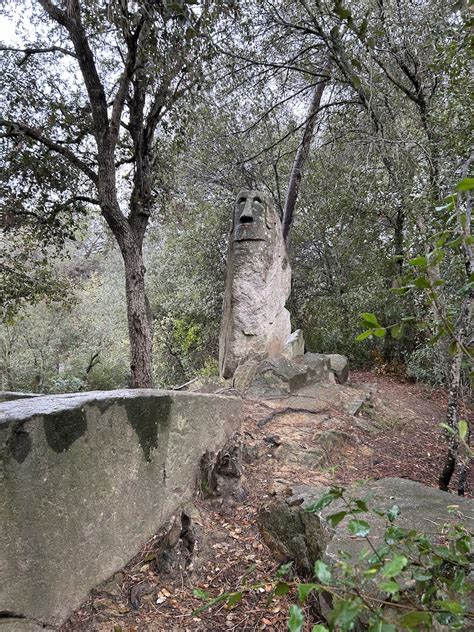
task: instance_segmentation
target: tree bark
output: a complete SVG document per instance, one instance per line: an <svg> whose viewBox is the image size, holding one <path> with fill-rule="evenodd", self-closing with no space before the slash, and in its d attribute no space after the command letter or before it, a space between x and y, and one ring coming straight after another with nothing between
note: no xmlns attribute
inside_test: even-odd
<svg viewBox="0 0 474 632"><path fill-rule="evenodd" d="M309 150L313 136L322 96L327 83L327 79L315 85L312 98L308 112L307 121L304 129L303 138L296 153L289 181L283 212L282 224L283 230L283 237L287 243L293 219L293 216L303 172L309 154Z"/></svg>
<svg viewBox="0 0 474 632"><path fill-rule="evenodd" d="M141 246L121 246L122 256L124 261L127 311L130 343L130 363L131 373L130 388L153 388L152 339L152 325L145 290L145 270Z"/></svg>

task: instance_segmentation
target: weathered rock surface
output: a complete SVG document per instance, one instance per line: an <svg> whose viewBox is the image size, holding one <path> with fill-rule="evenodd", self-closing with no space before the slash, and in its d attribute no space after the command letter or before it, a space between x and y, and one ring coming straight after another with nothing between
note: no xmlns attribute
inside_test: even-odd
<svg viewBox="0 0 474 632"><path fill-rule="evenodd" d="M41 395L34 393L23 392L9 391L0 391L0 402L12 401L15 400L29 398L38 397Z"/></svg>
<svg viewBox="0 0 474 632"><path fill-rule="evenodd" d="M258 397L262 398L281 397L294 392L301 388L308 383L309 377L314 373L306 366L297 364L282 356L266 360L260 363L257 368L253 379L246 393L248 397Z"/></svg>
<svg viewBox="0 0 474 632"><path fill-rule="evenodd" d="M347 517L334 530L326 519L328 515L336 513L344 508L342 501L336 501L317 514L305 512L306 508L328 491L327 487L296 486L292 488L292 494L284 500L276 500L261 509L258 521L261 534L278 561L294 560L296 567L301 574L307 577L311 576L315 561L320 559L334 566L341 560L340 551L346 551L354 561L362 549L368 548L365 539L352 537L347 530ZM441 531L443 524L452 519L447 510L448 505L457 504L459 508L456 520L472 531L474 527L474 500L460 497L455 497L445 492L406 479L389 478L376 481L370 481L348 489L346 494L355 498L366 499L369 507L387 509L396 503L402 511L396 524L404 528L415 529L422 533L431 533L437 529ZM368 521L371 526L370 538L376 547L382 543L386 525L382 519L371 512ZM319 602L323 615L327 604L324 597ZM363 519L366 514L359 514ZM377 587L373 586L374 594Z"/></svg>
<svg viewBox="0 0 474 632"><path fill-rule="evenodd" d="M303 449L300 443L284 441L275 449L274 455L277 460L289 463L294 463L302 466L310 470L322 467L330 463L333 455L345 445L352 445L356 443L355 436L340 430L334 429L332 430L322 430L318 431L312 436L312 440L314 447Z"/></svg>
<svg viewBox="0 0 474 632"><path fill-rule="evenodd" d="M19 618L3 617L0 620L0 632L43 632L55 629L52 627L43 625L43 624L36 623L33 621Z"/></svg>
<svg viewBox="0 0 474 632"><path fill-rule="evenodd" d="M237 368L236 374L239 384L248 397L265 398L285 397L296 393L317 383L335 383L335 370L331 366L331 358L335 358L335 366L339 367L342 376L348 372L347 359L343 356L334 356L311 353L307 353L292 359L281 355L258 362L254 359Z"/></svg>
<svg viewBox="0 0 474 632"><path fill-rule="evenodd" d="M329 360L330 368L334 373L339 384L346 384L349 377L349 365L347 357L340 354L326 354Z"/></svg>
<svg viewBox="0 0 474 632"><path fill-rule="evenodd" d="M282 234L281 223L275 210L262 194L256 191L242 191L237 198L234 213L232 230L230 234L222 321L219 342L219 358L220 374L225 378L232 377L238 365L256 356L262 359L280 354L291 332L290 317L285 305L290 293L291 271Z"/></svg>
<svg viewBox="0 0 474 632"><path fill-rule="evenodd" d="M222 396L138 389L40 397L3 403L0 407L0 610L26 619L15 618L11 630L34 630L37 622L59 625L86 597L90 589L118 571L179 507L194 495L201 457L208 450L218 451L240 424L241 399Z"/></svg>
<svg viewBox="0 0 474 632"><path fill-rule="evenodd" d="M304 355L305 343L302 330L298 329L293 332L288 338L282 351L282 355L290 359L296 358Z"/></svg>
<svg viewBox="0 0 474 632"><path fill-rule="evenodd" d="M227 389L231 384L230 380L225 380L217 376L207 377L199 376L181 387L176 388L173 390L181 390L187 392L195 392L212 394Z"/></svg>

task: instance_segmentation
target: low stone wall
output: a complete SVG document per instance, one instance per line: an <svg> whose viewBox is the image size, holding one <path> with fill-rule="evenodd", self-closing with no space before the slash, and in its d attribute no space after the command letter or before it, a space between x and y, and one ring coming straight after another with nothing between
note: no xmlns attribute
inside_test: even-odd
<svg viewBox="0 0 474 632"><path fill-rule="evenodd" d="M15 621L58 625L84 600L90 589L124 566L181 504L193 496L201 457L206 451L219 449L229 435L239 427L241 400L223 396L153 390L125 390L39 397L0 404L0 614L23 618Z"/></svg>

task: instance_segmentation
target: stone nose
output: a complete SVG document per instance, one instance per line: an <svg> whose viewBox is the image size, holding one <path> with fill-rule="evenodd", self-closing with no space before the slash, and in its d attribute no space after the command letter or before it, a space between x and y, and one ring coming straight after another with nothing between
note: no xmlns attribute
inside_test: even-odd
<svg viewBox="0 0 474 632"><path fill-rule="evenodd" d="M239 218L240 223L252 223L254 220L254 218L252 206L252 202L251 200L247 200Z"/></svg>

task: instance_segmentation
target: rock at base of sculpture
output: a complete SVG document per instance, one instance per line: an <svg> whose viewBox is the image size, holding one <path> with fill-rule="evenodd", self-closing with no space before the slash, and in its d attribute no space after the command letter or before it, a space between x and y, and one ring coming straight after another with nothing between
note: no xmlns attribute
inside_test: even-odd
<svg viewBox="0 0 474 632"><path fill-rule="evenodd" d="M300 329L296 329L288 338L282 351L282 355L290 359L293 359L304 355L305 343L303 333Z"/></svg>
<svg viewBox="0 0 474 632"><path fill-rule="evenodd" d="M300 389L318 383L346 383L349 373L347 357L340 355L307 353L291 359L282 355L260 361L255 357L238 366L234 374L233 384L234 388L252 398L275 398L286 397L295 393Z"/></svg>
<svg viewBox="0 0 474 632"><path fill-rule="evenodd" d="M219 359L220 375L225 378L231 378L239 365L256 356L262 359L281 354L291 332L290 316L285 304L290 294L291 270L282 233L281 222L275 210L260 192L244 190L239 194L235 206L232 230L230 234L222 321L219 342Z"/></svg>

